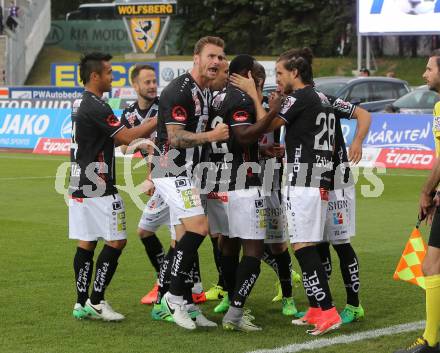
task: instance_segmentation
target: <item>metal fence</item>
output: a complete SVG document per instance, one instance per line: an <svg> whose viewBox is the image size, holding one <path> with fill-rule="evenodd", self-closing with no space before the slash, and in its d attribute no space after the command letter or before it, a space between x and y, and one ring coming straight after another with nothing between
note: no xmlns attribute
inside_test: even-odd
<svg viewBox="0 0 440 353"><path fill-rule="evenodd" d="M38 54L42 47L45 39L50 30L51 14L50 10L51 4L51 0L16 0L15 2L19 9L18 16L13 19L17 22L17 26L14 30L5 26L5 36L0 36L0 47L4 45L3 51L6 59L2 63L0 58L0 72L5 71L5 84L10 85L22 85L25 81L36 59ZM5 21L9 12L9 8L4 8Z"/></svg>

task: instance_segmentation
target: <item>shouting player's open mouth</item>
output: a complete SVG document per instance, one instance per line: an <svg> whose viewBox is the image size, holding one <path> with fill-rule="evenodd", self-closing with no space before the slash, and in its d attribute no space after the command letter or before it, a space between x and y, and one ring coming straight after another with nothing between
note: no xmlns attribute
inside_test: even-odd
<svg viewBox="0 0 440 353"><path fill-rule="evenodd" d="M207 71L209 76L212 77L213 77L217 76L218 72L218 67L209 67Z"/></svg>

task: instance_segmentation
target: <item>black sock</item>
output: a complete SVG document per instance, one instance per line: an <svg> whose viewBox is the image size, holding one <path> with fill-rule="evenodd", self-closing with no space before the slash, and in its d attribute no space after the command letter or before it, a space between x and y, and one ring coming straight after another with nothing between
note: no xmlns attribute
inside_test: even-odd
<svg viewBox="0 0 440 353"><path fill-rule="evenodd" d="M200 245L204 239L204 236L193 232L186 231L180 241L176 244L175 253L171 270L171 281L169 291L172 294L178 296L182 296L185 290L185 279L189 274L192 269L194 262L196 253Z"/></svg>
<svg viewBox="0 0 440 353"><path fill-rule="evenodd" d="M102 250L98 257L96 264L95 279L94 278L93 289L90 298L92 304L98 304L104 299L104 295L106 288L109 284L116 270L118 263L118 259L122 252L122 250L111 247L105 244Z"/></svg>
<svg viewBox="0 0 440 353"><path fill-rule="evenodd" d="M292 266L290 254L288 249L284 250L281 254L273 255L275 260L277 264L278 272L277 274L281 285L282 293L284 298L292 298L292 283L291 276Z"/></svg>
<svg viewBox="0 0 440 353"><path fill-rule="evenodd" d="M340 262L340 268L343 279L345 285L347 296L347 304L351 305L356 307L359 306L359 293L360 285L359 268L359 264L358 259L354 250L350 243L345 243L347 244L333 245L333 246L338 255Z"/></svg>
<svg viewBox="0 0 440 353"><path fill-rule="evenodd" d="M155 270L158 275L160 268L165 258L164 250L160 241L154 233L153 235L141 239L151 263Z"/></svg>
<svg viewBox="0 0 440 353"><path fill-rule="evenodd" d="M229 256L222 255L221 260L221 265L223 273L224 283L224 288L228 293L229 300L232 300L233 296L235 287L237 270L239 262L239 255Z"/></svg>
<svg viewBox="0 0 440 353"><path fill-rule="evenodd" d="M171 272L171 265L173 260L174 254L174 248L170 247L165 257L158 276L158 296L156 302L158 304L160 303L161 299L166 292L168 291L170 282Z"/></svg>
<svg viewBox="0 0 440 353"><path fill-rule="evenodd" d="M198 252L196 252L194 260L194 263L191 275L193 284L194 283L198 283L202 282L201 275L200 267L199 256Z"/></svg>
<svg viewBox="0 0 440 353"><path fill-rule="evenodd" d="M74 268L76 285L77 295L77 302L83 306L84 306L89 296L88 294L92 276L93 270L93 261L94 251L89 251L79 247L78 246L74 258L73 264Z"/></svg>
<svg viewBox="0 0 440 353"><path fill-rule="evenodd" d="M330 249L330 244L327 242L322 242L317 245L317 249L326 273L328 281L329 281L331 276L332 270L332 263Z"/></svg>
<svg viewBox="0 0 440 353"><path fill-rule="evenodd" d="M278 277L278 265L276 260L271 250L269 245L265 244L264 247L264 251L263 255L262 260L263 261L273 269L277 275Z"/></svg>
<svg viewBox="0 0 440 353"><path fill-rule="evenodd" d="M319 255L316 246L308 246L295 251L295 255L298 261L302 271L303 284L311 307L315 307L320 306L324 311L333 308L331 294L327 279L327 277Z"/></svg>
<svg viewBox="0 0 440 353"><path fill-rule="evenodd" d="M259 276L260 272L260 266L261 262L258 258L249 256L243 256L238 267L237 271L237 275L236 284L233 297L231 299L231 306L238 308L243 308L246 300L250 293L255 283Z"/></svg>
<svg viewBox="0 0 440 353"><path fill-rule="evenodd" d="M223 287L224 289L224 282L221 265L221 252L219 248L218 247L218 238L214 238L210 237L212 243L213 255L218 274L218 280L217 285Z"/></svg>

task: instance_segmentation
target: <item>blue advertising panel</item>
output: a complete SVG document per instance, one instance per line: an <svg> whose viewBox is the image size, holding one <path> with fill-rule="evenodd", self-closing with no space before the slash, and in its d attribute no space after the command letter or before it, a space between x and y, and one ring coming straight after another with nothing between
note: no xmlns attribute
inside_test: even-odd
<svg viewBox="0 0 440 353"><path fill-rule="evenodd" d="M372 123L368 134L364 141L364 147L387 148L408 149L431 150L435 149L432 131L432 115L389 114L378 114L372 114Z"/></svg>
<svg viewBox="0 0 440 353"><path fill-rule="evenodd" d="M34 148L37 142L40 137L55 138L70 138L71 132L71 109L10 109L2 108L0 111L0 147L7 148L19 148L30 149ZM114 110L115 114L118 116L123 112L120 110Z"/></svg>
<svg viewBox="0 0 440 353"><path fill-rule="evenodd" d="M77 63L51 63L51 85L59 87L75 87L82 86L79 75L79 68ZM159 77L159 62L112 62L113 78L112 87L123 87L130 86L130 74L135 65L143 64L147 64L153 67L155 70L157 77Z"/></svg>
<svg viewBox="0 0 440 353"><path fill-rule="evenodd" d="M71 131L70 109L40 109L0 108L0 147L21 148L34 148L39 137L62 138L69 138ZM372 123L369 131L364 141L364 147L405 149L434 150L434 143L432 133L432 115L383 114L372 114ZM356 120L341 120L342 131L347 144L351 145L356 129ZM116 116L120 116L122 110L114 110Z"/></svg>

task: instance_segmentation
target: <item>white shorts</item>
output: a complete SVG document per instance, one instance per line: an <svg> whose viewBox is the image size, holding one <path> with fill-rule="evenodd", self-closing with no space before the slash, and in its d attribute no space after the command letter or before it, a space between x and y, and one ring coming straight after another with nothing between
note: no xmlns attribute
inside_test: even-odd
<svg viewBox="0 0 440 353"><path fill-rule="evenodd" d="M283 243L288 240L288 234L286 224L286 219L285 215L284 208L281 203L278 191L272 191L271 195L265 197L266 201L266 232L265 243Z"/></svg>
<svg viewBox="0 0 440 353"><path fill-rule="evenodd" d="M169 206L170 220L170 225L176 225L181 223L181 219L200 215L204 215L204 210L202 206L199 190L193 186L191 180L187 177L167 177L161 178L152 179L158 193L164 201Z"/></svg>
<svg viewBox="0 0 440 353"><path fill-rule="evenodd" d="M212 192L207 195L207 211L210 233L211 234L216 234L229 235L228 209L229 202L228 201L228 192L216 193Z"/></svg>
<svg viewBox="0 0 440 353"><path fill-rule="evenodd" d="M328 191L320 188L292 186L286 186L283 195L283 202L285 209L288 227L289 238L291 243L310 242L322 242L324 237L324 229L327 211L328 201Z"/></svg>
<svg viewBox="0 0 440 353"><path fill-rule="evenodd" d="M333 244L344 243L348 242L350 238L355 235L355 186L351 186L343 189L333 190L329 192L329 199L324 235L324 240Z"/></svg>
<svg viewBox="0 0 440 353"><path fill-rule="evenodd" d="M69 199L69 238L84 241L96 241L100 239L108 241L122 240L127 239L126 229L125 206L119 194L93 198L73 198Z"/></svg>
<svg viewBox="0 0 440 353"><path fill-rule="evenodd" d="M257 188L252 188L252 189L229 191L228 194L228 210L229 232L228 237L233 238L238 237L242 239L263 240L265 239L266 229L266 220L265 215L266 201L264 196L262 196Z"/></svg>
<svg viewBox="0 0 440 353"><path fill-rule="evenodd" d="M170 213L168 204L166 203L156 190L148 201L144 209L139 222L138 227L144 230L152 232L156 232L161 225L170 225Z"/></svg>

